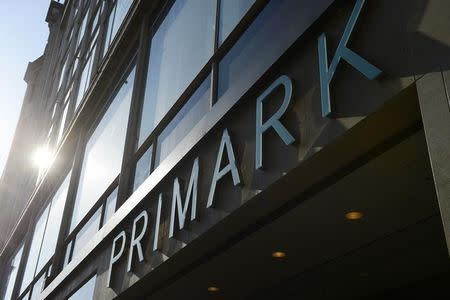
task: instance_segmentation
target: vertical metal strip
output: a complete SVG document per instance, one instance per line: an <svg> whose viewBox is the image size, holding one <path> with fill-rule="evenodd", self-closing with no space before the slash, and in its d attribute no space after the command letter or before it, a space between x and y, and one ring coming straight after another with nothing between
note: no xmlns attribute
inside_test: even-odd
<svg viewBox="0 0 450 300"><path fill-rule="evenodd" d="M135 165L137 161L135 154L139 136L140 116L142 112L143 100L148 59L148 54L150 47L149 39L150 33L150 18L147 16L141 26L137 56L135 66L136 67L135 80L133 87L132 98L127 130L124 153L122 161L121 173L119 177L118 190L116 205L116 210L125 202L130 193L134 177Z"/></svg>

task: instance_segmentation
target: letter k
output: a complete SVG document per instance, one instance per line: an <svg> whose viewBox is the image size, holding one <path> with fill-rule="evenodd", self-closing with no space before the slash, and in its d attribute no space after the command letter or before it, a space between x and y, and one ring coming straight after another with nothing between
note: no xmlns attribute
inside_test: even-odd
<svg viewBox="0 0 450 300"><path fill-rule="evenodd" d="M321 93L322 115L323 117L327 117L331 112L330 91L329 86L340 60L343 59L368 78L368 79L373 80L382 74L382 71L360 56L346 47L354 27L365 1L366 0L357 0L354 8L347 24L329 68L328 67L328 59L327 52L326 37L324 33L319 36L318 41L319 70L320 76L320 89Z"/></svg>

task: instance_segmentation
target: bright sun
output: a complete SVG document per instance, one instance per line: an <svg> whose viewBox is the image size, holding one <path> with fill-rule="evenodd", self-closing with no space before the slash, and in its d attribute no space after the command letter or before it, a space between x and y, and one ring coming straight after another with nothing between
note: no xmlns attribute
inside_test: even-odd
<svg viewBox="0 0 450 300"><path fill-rule="evenodd" d="M41 170L44 170L50 167L54 160L55 159L53 151L52 151L46 146L42 146L38 148L37 148L33 154L32 159L34 165Z"/></svg>

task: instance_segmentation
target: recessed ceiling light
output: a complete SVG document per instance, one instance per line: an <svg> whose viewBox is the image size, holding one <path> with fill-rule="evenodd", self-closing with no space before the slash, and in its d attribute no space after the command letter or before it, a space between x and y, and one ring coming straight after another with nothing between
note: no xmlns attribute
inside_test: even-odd
<svg viewBox="0 0 450 300"><path fill-rule="evenodd" d="M210 292L215 293L219 291L220 289L218 287L214 286L210 286L209 288L208 286L208 290L207 288L208 292Z"/></svg>
<svg viewBox="0 0 450 300"><path fill-rule="evenodd" d="M286 253L281 251L276 251L272 253L272 257L277 258L282 258L286 257Z"/></svg>
<svg viewBox="0 0 450 300"><path fill-rule="evenodd" d="M346 219L351 220L358 220L362 218L363 217L363 213L358 211L350 211L345 214Z"/></svg>
<svg viewBox="0 0 450 300"><path fill-rule="evenodd" d="M361 272L359 273L360 277L368 277L369 275L369 273L367 272Z"/></svg>

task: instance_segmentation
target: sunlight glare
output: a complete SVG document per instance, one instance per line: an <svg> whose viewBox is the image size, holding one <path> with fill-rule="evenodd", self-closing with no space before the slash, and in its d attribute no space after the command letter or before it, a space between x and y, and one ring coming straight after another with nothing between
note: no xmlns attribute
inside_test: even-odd
<svg viewBox="0 0 450 300"><path fill-rule="evenodd" d="M41 170L44 170L50 167L54 160L54 153L47 147L49 146L42 146L37 148L33 154L32 160L34 165L35 166Z"/></svg>

